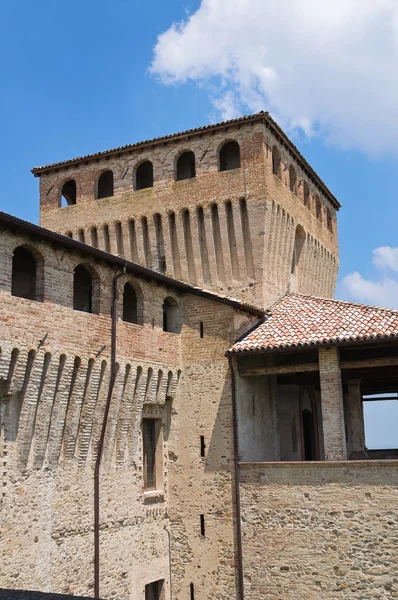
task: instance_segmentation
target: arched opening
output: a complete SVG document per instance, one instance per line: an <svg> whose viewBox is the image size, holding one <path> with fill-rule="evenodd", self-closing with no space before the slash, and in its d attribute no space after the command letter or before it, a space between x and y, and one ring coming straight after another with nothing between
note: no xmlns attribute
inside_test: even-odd
<svg viewBox="0 0 398 600"><path fill-rule="evenodd" d="M63 207L77 204L76 203L76 180L68 180L63 186L61 191L60 206Z"/></svg>
<svg viewBox="0 0 398 600"><path fill-rule="evenodd" d="M137 191L146 188L153 187L153 164L149 161L145 161L136 169L135 176L135 188Z"/></svg>
<svg viewBox="0 0 398 600"><path fill-rule="evenodd" d="M272 160L273 174L274 174L280 178L281 178L281 156L278 148L275 144L272 149Z"/></svg>
<svg viewBox="0 0 398 600"><path fill-rule="evenodd" d="M240 148L238 142L234 141L231 141L224 144L221 149L219 153L219 171L225 171L232 170L240 167Z"/></svg>
<svg viewBox="0 0 398 600"><path fill-rule="evenodd" d="M131 284L127 282L124 287L123 296L123 321L131 323L138 323L138 298L135 290Z"/></svg>
<svg viewBox="0 0 398 600"><path fill-rule="evenodd" d="M97 199L106 198L114 195L113 186L113 173L110 169L101 174L98 180Z"/></svg>
<svg viewBox="0 0 398 600"><path fill-rule="evenodd" d="M307 206L309 205L310 196L308 184L305 182L304 181L303 192L303 197L304 205Z"/></svg>
<svg viewBox="0 0 398 600"><path fill-rule="evenodd" d="M327 215L327 227L331 233L332 231L333 233L333 228L332 215L330 209L328 208L326 213Z"/></svg>
<svg viewBox="0 0 398 600"><path fill-rule="evenodd" d="M178 181L193 178L196 176L195 165L195 155L191 150L182 154L178 159L176 167L176 180Z"/></svg>
<svg viewBox="0 0 398 600"><path fill-rule="evenodd" d="M316 202L315 200L316 210L316 217L321 220L322 220L322 214L321 203L319 197L320 196L316 196Z"/></svg>
<svg viewBox="0 0 398 600"><path fill-rule="evenodd" d="M36 260L32 254L28 250L23 247L19 247L14 250L12 262L12 280L11 293L14 296L31 300L37 300L37 269Z"/></svg>
<svg viewBox="0 0 398 600"><path fill-rule="evenodd" d="M168 297L164 300L163 307L163 331L173 333L180 333L181 327L180 311L177 302L172 297Z"/></svg>
<svg viewBox="0 0 398 600"><path fill-rule="evenodd" d="M290 190L292 193L296 193L296 188L297 178L295 169L293 165L290 165L289 170L289 184Z"/></svg>
<svg viewBox="0 0 398 600"><path fill-rule="evenodd" d="M314 420L312 412L307 409L302 410L302 429L303 441L302 445L303 451L303 460L308 461L312 461L316 460L316 442L314 424Z"/></svg>
<svg viewBox="0 0 398 600"><path fill-rule="evenodd" d="M81 311L91 313L93 312L93 283L92 276L86 268L82 265L78 265L74 271L73 294L73 309Z"/></svg>

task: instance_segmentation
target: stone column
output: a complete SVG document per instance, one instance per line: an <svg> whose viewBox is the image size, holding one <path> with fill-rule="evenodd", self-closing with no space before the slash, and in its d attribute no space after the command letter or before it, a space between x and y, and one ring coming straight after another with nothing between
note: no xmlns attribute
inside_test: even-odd
<svg viewBox="0 0 398 600"><path fill-rule="evenodd" d="M319 349L319 367L321 392L322 419L324 443L325 461L347 460L344 413L341 373L339 363L339 354L336 346L328 349L322 348Z"/></svg>
<svg viewBox="0 0 398 600"><path fill-rule="evenodd" d="M352 451L352 453L355 453L357 458L363 456L365 449L365 438L364 425L363 408L360 387L360 380L350 380L348 383L348 393L347 404L349 421L346 425L349 427Z"/></svg>

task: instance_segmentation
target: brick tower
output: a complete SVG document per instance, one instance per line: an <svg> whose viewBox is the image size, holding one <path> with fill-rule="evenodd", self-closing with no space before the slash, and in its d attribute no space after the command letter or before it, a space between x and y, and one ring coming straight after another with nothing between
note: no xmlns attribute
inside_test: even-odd
<svg viewBox="0 0 398 600"><path fill-rule="evenodd" d="M40 177L40 221L42 226L190 283L267 307L288 290L333 298L338 268L338 249L336 217L340 204L268 113L262 113L134 144L33 169L34 176Z"/></svg>

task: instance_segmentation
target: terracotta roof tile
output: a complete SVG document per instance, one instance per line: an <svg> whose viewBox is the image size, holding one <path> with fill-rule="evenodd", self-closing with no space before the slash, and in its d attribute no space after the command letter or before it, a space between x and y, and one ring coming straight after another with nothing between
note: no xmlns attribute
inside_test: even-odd
<svg viewBox="0 0 398 600"><path fill-rule="evenodd" d="M265 322L233 346L230 351L236 353L269 351L274 349L295 348L393 337L398 338L398 311L355 303L309 296L293 293L288 293L267 311Z"/></svg>

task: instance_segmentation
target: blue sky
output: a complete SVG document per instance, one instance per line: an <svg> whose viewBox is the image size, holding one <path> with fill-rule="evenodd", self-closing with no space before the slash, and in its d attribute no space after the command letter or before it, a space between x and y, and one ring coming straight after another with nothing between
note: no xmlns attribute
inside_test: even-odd
<svg viewBox="0 0 398 600"><path fill-rule="evenodd" d="M145 2L129 0L38 0L16 0L0 3L0 111L2 191L1 210L38 223L38 181L29 173L32 167L182 130L261 109L269 110L294 140L300 150L342 203L339 219L340 260L341 264L337 297L398 308L398 178L398 86L396 79L398 44L398 8L388 0L335 0L330 7L313 0L294 0L218 0L176 0Z"/></svg>

